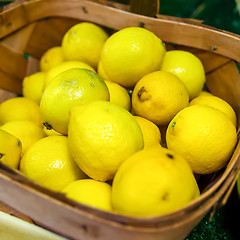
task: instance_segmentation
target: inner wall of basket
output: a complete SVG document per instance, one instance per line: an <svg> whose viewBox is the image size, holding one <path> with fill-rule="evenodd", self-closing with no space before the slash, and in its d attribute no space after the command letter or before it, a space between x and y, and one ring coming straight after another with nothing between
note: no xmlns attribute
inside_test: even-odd
<svg viewBox="0 0 240 240"><path fill-rule="evenodd" d="M239 83L240 81L240 77L238 69L235 62L228 58L218 55L213 52L198 49L169 43L165 43L167 50L177 50L179 49L191 52L200 58L204 66L206 74L206 82L204 86L204 89L211 92L215 95L220 97L227 101L235 110L239 121L240 91ZM39 21L35 26L31 28L31 32L29 33L29 40L24 45L24 50L22 49L24 57L27 58L27 63L26 76L31 74L39 70L39 60L41 56L48 48L61 45L61 40L65 32L73 25L80 21L73 20L67 21L62 21L62 19L54 18L47 21ZM225 168L216 173L202 176L196 176L201 192L205 191L210 187L221 177L225 170ZM17 94L13 92L0 89L0 103L9 98L17 96ZM110 33L114 31L110 29L105 30ZM58 29L58 31L53 31L53 29ZM46 33L48 36L46 39ZM19 84L21 84L20 80Z"/></svg>

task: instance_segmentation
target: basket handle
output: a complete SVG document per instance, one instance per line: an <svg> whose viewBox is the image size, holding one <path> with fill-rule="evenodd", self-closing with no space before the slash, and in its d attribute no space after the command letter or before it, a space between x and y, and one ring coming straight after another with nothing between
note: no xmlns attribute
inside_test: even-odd
<svg viewBox="0 0 240 240"><path fill-rule="evenodd" d="M151 17L155 17L159 12L159 0L130 0L130 12L139 14Z"/></svg>

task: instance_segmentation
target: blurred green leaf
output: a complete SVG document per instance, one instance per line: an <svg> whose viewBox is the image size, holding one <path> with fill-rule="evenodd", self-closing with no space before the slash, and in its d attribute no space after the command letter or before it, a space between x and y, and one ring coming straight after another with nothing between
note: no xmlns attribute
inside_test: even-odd
<svg viewBox="0 0 240 240"><path fill-rule="evenodd" d="M191 18L199 19L204 21L204 24L224 30L240 34L240 16L237 10L237 6L235 0L176 0L160 0L160 14L169 15L178 17Z"/></svg>

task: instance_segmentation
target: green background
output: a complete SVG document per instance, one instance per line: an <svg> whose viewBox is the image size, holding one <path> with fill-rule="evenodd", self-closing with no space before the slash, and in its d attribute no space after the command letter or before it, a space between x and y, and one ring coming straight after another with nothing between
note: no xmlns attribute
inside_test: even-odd
<svg viewBox="0 0 240 240"><path fill-rule="evenodd" d="M237 9L237 6L235 0L160 0L160 14L169 15L178 17L193 18L204 21L204 24L224 30L240 34L240 14Z"/></svg>
<svg viewBox="0 0 240 240"><path fill-rule="evenodd" d="M204 24L224 30L239 34L240 34L240 14L237 9L235 0L160 0L160 9L159 13L164 15L168 15L177 17L192 18L204 21ZM122 3L129 4L130 0L113 0L111 1Z"/></svg>

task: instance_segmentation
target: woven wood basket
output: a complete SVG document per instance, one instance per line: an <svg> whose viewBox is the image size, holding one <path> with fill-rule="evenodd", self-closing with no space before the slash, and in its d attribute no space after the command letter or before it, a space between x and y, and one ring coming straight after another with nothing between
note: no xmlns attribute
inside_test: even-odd
<svg viewBox="0 0 240 240"><path fill-rule="evenodd" d="M184 49L197 55L203 62L207 76L206 85L207 89L215 95L224 99L232 105L238 117L238 132L240 120L240 75L236 63L240 61L240 36L203 25L200 21L158 15L158 1L130 1L131 5L125 5L104 0L97 1L75 0L27 0L25 1L17 1L4 7L0 11L0 102L20 94L22 87L21 83L24 77L38 70L39 58L48 48L59 45L64 34L72 25L82 21L90 21L113 31L132 26L141 26L152 31L166 43L167 49ZM95 209L67 199L63 195L52 192L36 184L22 176L18 171L12 170L1 164L0 169L0 208L4 211L9 212L21 218L39 225L62 236L72 239L102 239L106 240L115 239L161 240L184 239L200 221L206 213L220 207L225 204L237 178L240 167L240 146L239 141L226 168L214 174L202 176L198 180L201 191L201 196L186 207L167 215L145 218L139 218L124 216Z"/></svg>

